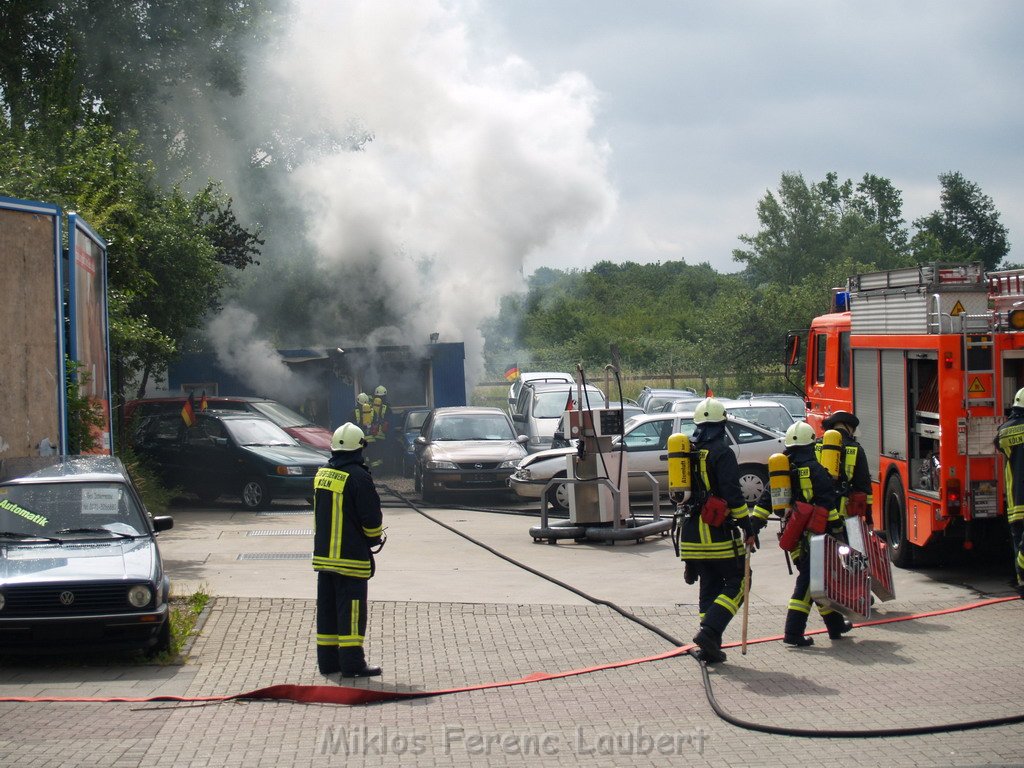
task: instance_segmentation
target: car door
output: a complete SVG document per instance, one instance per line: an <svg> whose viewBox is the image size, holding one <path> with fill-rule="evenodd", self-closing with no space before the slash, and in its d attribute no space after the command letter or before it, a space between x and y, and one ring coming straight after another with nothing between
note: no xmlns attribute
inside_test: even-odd
<svg viewBox="0 0 1024 768"><path fill-rule="evenodd" d="M218 419L200 414L196 424L186 432L182 463L189 475L189 486L193 489L228 489L241 481L238 469L238 462L229 443L227 431Z"/></svg>
<svg viewBox="0 0 1024 768"><path fill-rule="evenodd" d="M673 433L673 429L676 419L666 418L649 421L645 421L635 426L623 436L622 443L627 454L627 461L630 474L629 487L631 493L650 493L650 484L646 477L632 473L648 472L655 478L662 492L667 492L667 445L669 436Z"/></svg>

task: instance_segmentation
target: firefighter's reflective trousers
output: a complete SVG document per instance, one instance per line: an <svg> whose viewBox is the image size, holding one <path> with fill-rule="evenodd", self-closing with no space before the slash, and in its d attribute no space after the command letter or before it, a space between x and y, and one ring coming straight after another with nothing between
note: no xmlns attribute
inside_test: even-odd
<svg viewBox="0 0 1024 768"><path fill-rule="evenodd" d="M793 594L789 602L784 631L786 637L802 637L806 628L812 601L810 597L810 577L809 548L804 547L804 551L794 559L794 563L798 572ZM834 632L840 631L845 625L845 620L841 614L829 608L816 604L821 615L827 627Z"/></svg>
<svg viewBox="0 0 1024 768"><path fill-rule="evenodd" d="M1015 556L1015 567L1017 579L1018 591L1022 591L1022 596L1024 596L1024 518L1015 521L1010 524L1010 528L1013 545L1013 549Z"/></svg>
<svg viewBox="0 0 1024 768"><path fill-rule="evenodd" d="M744 589L744 557L733 557L721 559L690 561L699 578L699 601L700 625L715 632L720 640L728 624L735 615L742 604Z"/></svg>
<svg viewBox="0 0 1024 768"><path fill-rule="evenodd" d="M328 674L342 670L359 668L365 661L363 642L367 624L367 579L344 576L330 571L319 571L317 575L317 658L319 670L322 674Z"/></svg>

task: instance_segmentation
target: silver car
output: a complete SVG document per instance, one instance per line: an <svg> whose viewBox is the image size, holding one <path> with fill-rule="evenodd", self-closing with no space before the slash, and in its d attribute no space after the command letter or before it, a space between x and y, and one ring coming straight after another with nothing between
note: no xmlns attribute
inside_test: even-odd
<svg viewBox="0 0 1024 768"><path fill-rule="evenodd" d="M433 501L442 493L507 491L507 478L527 453L524 447L527 437L517 434L508 415L498 408L487 407L458 406L433 409L428 415L414 443L416 454L414 473L415 490L427 501Z"/></svg>
<svg viewBox="0 0 1024 768"><path fill-rule="evenodd" d="M719 398L720 402L725 406L727 413L734 415L764 427L770 428L783 434L796 420L784 404L765 399L731 399ZM666 411L692 414L694 402L677 401Z"/></svg>
<svg viewBox="0 0 1024 768"><path fill-rule="evenodd" d="M677 432L691 436L695 429L691 413L660 413L634 417L627 423L625 434L612 442L616 449L624 448L628 455L629 489L631 494L650 496L650 485L646 478L633 473L648 472L657 480L661 493L667 495L667 444L669 436ZM726 423L726 434L739 462L741 488L749 504L760 498L768 483L767 461L770 455L784 451L783 434L747 421L729 414ZM539 501L544 488L552 478L567 476L568 462L576 448L561 448L533 454L523 460L509 479L509 485L521 498ZM554 509L568 509L568 491L566 485L553 485L547 494L549 502Z"/></svg>

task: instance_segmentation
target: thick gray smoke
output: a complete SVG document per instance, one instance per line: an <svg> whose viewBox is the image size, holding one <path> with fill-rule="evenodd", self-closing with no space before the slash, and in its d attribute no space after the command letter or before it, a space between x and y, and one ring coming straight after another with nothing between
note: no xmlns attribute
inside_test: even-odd
<svg viewBox="0 0 1024 768"><path fill-rule="evenodd" d="M328 134L347 135L356 125L371 138L356 149L341 144L304 162L299 158L289 177L320 266L336 274L375 265L374 296L347 294L341 279L336 294L339 305L383 300L391 313L389 326L371 333L366 341L421 345L435 331L442 341L465 341L467 350L467 377L472 384L482 371L480 320L497 312L500 296L523 288L523 262L557 243L591 237L609 220L616 198L606 173L607 147L591 135L598 94L582 74L567 72L552 82L540 82L528 63L512 55L482 50L475 41L472 6L432 0L299 0L286 40L264 55L254 95L266 116L287 103L290 123L322 127Z"/></svg>

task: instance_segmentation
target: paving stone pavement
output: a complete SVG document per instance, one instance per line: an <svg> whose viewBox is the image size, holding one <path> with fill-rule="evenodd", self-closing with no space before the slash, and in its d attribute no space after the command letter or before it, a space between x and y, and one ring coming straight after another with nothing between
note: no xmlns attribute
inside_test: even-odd
<svg viewBox="0 0 1024 768"><path fill-rule="evenodd" d="M689 655L541 682L357 707L261 701L206 704L150 703L0 703L0 766L86 766L123 768L174 766L439 766L443 765L728 766L807 765L841 761L843 765L942 766L1024 765L1024 724L909 737L809 739L755 732L720 720L708 704L698 665ZM872 729L962 722L1024 713L1019 694L1024 688L1024 603L1014 600L969 611L856 629L842 641L818 634L814 647L795 650L776 641L750 644L746 655L731 647L728 663L711 668L713 691L722 709L743 720L799 728ZM565 603L552 602L550 586L543 589L544 599L496 602L392 599L400 585L371 584L367 654L386 669L383 678L347 684L398 691L426 691L517 679L534 672L554 673L660 654L674 647L662 636L605 606L588 603L567 591ZM266 596L216 595L185 663L177 666L79 666L30 660L0 665L0 696L200 696L239 693L279 683L336 685L316 672L313 643L315 603L311 599L275 596L268 586ZM692 594L679 584L679 602L618 601L626 612L686 643L696 630ZM646 556L664 543L619 551L574 549L575 554L525 543L521 551L543 562L574 561L580 569L609 556L650 569ZM458 545L441 535L419 550L400 541L404 525L419 535L423 523L392 516L393 556L428 558L433 569ZM751 601L750 638L778 636L784 616L783 600ZM883 606L877 618L944 609L965 601L945 599L943 589L917 591L923 598ZM175 556L190 578L204 579L209 550L192 541ZM452 516L502 537L501 522L462 511ZM238 539L215 530L209 547L223 547ZM486 569L477 565L461 579L486 580ZM236 533L245 520L234 512L224 526ZM726 641L739 640L739 618L729 628ZM813 614L808 629L821 629L821 619ZM299 577L309 584L313 574L304 569ZM438 585L458 584L458 573ZM199 522L216 529L207 513Z"/></svg>

